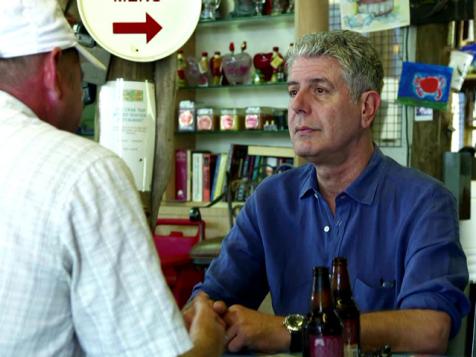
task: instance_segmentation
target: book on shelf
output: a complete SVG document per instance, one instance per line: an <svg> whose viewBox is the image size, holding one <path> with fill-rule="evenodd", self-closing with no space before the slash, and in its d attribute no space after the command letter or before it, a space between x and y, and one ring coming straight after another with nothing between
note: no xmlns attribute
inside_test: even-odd
<svg viewBox="0 0 476 357"><path fill-rule="evenodd" d="M192 198L191 196L193 202L203 202L203 176L204 152L197 151L193 151L192 154Z"/></svg>
<svg viewBox="0 0 476 357"><path fill-rule="evenodd" d="M296 156L292 147L284 147L266 146L252 145L248 145L248 155L260 156L275 157L284 157L293 158Z"/></svg>
<svg viewBox="0 0 476 357"><path fill-rule="evenodd" d="M213 176L215 172L216 158L216 154L212 154L211 152L203 152L202 173L202 201L206 202L211 201L212 196L211 193L212 186Z"/></svg>
<svg viewBox="0 0 476 357"><path fill-rule="evenodd" d="M261 174L261 168L262 162L264 157L260 156L261 155L257 155L253 157L255 158L253 167L251 180L256 183Z"/></svg>
<svg viewBox="0 0 476 357"><path fill-rule="evenodd" d="M244 201L254 190L259 183L266 177L280 172L283 165L288 168L294 165L295 156L292 147L275 147L254 145L230 144L228 152L215 154L208 151L181 149L176 150L175 176L176 190L176 201L210 202L229 190L233 200ZM230 188L226 187L229 183Z"/></svg>
<svg viewBox="0 0 476 357"><path fill-rule="evenodd" d="M218 173L220 163L221 159L221 154L216 154L215 157L214 172L212 173L211 192L211 200L213 200L215 196L216 184Z"/></svg>
<svg viewBox="0 0 476 357"><path fill-rule="evenodd" d="M177 149L175 152L175 200L180 201L189 201L191 198L191 150L185 149Z"/></svg>
<svg viewBox="0 0 476 357"><path fill-rule="evenodd" d="M235 186L237 185L237 181L240 180L241 169L244 161L248 154L248 145L235 144L231 143L229 148L228 153L226 168L226 174L228 175L228 179L225 180L224 191L231 190L232 197L234 197ZM229 184L232 187L228 187Z"/></svg>
<svg viewBox="0 0 476 357"><path fill-rule="evenodd" d="M215 169L215 173L213 178L212 189L212 200L216 199L219 196L223 193L226 177L226 173L228 153L221 153L217 155Z"/></svg>
<svg viewBox="0 0 476 357"><path fill-rule="evenodd" d="M232 198L237 201L245 201L247 197L251 194L259 183L265 178L276 173L280 172L281 165L285 163L289 167L294 165L295 153L291 147L262 146L258 145L246 145L230 144L227 168L230 176L230 189Z"/></svg>
<svg viewBox="0 0 476 357"><path fill-rule="evenodd" d="M244 161L248 154L248 146L239 144L231 144L228 152L227 171L230 177L231 182L232 181L240 177L241 169L243 165L243 161Z"/></svg>

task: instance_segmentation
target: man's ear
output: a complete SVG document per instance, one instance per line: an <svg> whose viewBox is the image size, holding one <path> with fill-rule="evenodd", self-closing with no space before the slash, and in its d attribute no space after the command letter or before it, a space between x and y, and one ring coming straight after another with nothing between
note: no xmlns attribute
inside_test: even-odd
<svg viewBox="0 0 476 357"><path fill-rule="evenodd" d="M43 65L43 83L48 99L52 100L56 100L61 99L62 95L62 88L60 79L59 62L62 52L60 48L55 48L47 54L44 60Z"/></svg>
<svg viewBox="0 0 476 357"><path fill-rule="evenodd" d="M370 90L371 91L364 92L361 97L361 124L363 128L367 128L371 126L376 116L379 106L380 108L381 97L376 91Z"/></svg>

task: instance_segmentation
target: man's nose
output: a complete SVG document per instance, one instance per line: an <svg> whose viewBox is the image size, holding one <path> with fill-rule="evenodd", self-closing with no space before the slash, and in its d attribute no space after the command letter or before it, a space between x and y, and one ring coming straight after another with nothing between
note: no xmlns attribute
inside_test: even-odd
<svg viewBox="0 0 476 357"><path fill-rule="evenodd" d="M308 93L305 91L298 91L291 101L291 109L296 113L306 114L309 113L310 109L310 103Z"/></svg>

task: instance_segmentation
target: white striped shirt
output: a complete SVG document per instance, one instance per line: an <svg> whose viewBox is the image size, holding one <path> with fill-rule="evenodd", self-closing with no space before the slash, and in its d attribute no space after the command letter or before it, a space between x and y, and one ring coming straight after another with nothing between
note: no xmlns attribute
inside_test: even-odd
<svg viewBox="0 0 476 357"><path fill-rule="evenodd" d="M93 142L59 130L39 120L29 108L8 94L0 91L0 356L176 356L191 348L191 342L184 327L182 317L164 280L139 198L130 172L123 161L114 154Z"/></svg>

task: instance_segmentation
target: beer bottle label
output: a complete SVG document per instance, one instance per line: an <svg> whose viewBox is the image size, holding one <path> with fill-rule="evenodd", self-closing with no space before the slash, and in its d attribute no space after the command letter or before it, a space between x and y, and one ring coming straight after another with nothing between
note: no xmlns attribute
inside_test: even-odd
<svg viewBox="0 0 476 357"><path fill-rule="evenodd" d="M309 347L310 351L309 356L312 357L343 357L343 341L341 336L309 336Z"/></svg>
<svg viewBox="0 0 476 357"><path fill-rule="evenodd" d="M344 357L359 357L358 346L357 344L351 345L347 345L344 345Z"/></svg>
<svg viewBox="0 0 476 357"><path fill-rule="evenodd" d="M350 319L347 319L343 321L343 339L344 345L350 345L357 344L358 342L358 337L357 333L358 329L358 321Z"/></svg>

